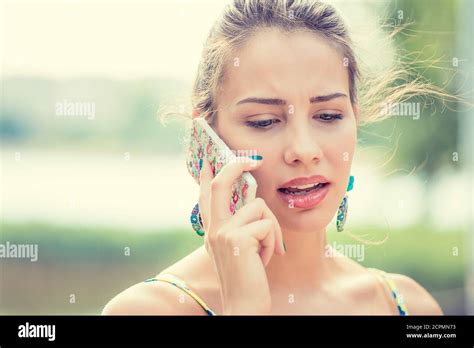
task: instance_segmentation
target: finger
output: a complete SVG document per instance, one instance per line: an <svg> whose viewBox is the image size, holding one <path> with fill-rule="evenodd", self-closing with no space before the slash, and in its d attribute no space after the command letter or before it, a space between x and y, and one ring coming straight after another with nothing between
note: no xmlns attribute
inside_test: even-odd
<svg viewBox="0 0 474 348"><path fill-rule="evenodd" d="M261 165L262 160L255 160L244 157L239 157L237 161L230 162L223 166L220 171L211 182L210 191L210 202L211 214L210 218L212 224L216 226L216 229L233 216L230 210L230 201L232 189L232 185L236 182L243 172L253 170L257 168Z"/></svg>
<svg viewBox="0 0 474 348"><path fill-rule="evenodd" d="M201 217L203 222L204 229L207 233L208 230L209 218L208 212L209 214L210 202L210 189L211 181L214 177L211 170L209 162L203 157L202 166L200 173L199 181L200 183L199 204Z"/></svg>
<svg viewBox="0 0 474 348"><path fill-rule="evenodd" d="M260 248L258 252L263 263L265 267L267 266L272 256L273 256L275 240L275 231L274 233L275 226L272 220L268 219L263 219L254 221L246 225L233 231L235 233L240 235L244 234L253 237Z"/></svg>
<svg viewBox="0 0 474 348"><path fill-rule="evenodd" d="M275 234L274 245L275 252L279 254L285 254L285 249L283 243L283 236L281 228L279 223L276 217L271 210L266 204L262 198L258 197L247 204L240 209L235 213L235 218L231 219L226 226L226 229L238 228L239 227L261 219L267 219L271 220L274 225Z"/></svg>

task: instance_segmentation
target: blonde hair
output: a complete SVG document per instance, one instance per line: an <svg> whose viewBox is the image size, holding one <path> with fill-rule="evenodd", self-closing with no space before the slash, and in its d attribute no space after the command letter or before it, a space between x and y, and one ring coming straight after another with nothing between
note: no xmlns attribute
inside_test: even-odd
<svg viewBox="0 0 474 348"><path fill-rule="evenodd" d="M218 110L216 103L216 97L225 74L225 66L232 54L260 29L275 28L287 32L299 30L307 30L323 37L336 48L343 58L348 71L350 100L352 104L359 103L359 111L358 125L379 121L387 117L380 110L381 103L396 104L417 95L426 95L442 97L450 97L442 89L425 82L421 76L417 76L407 63L401 60L383 73L372 76L369 71L362 75L355 55L352 41L345 22L333 6L319 0L234 0L224 10L222 15L213 25L205 43L192 91L191 100L194 115L200 114L207 118L210 124L214 125ZM395 29L389 38L404 28ZM362 93L359 102L358 92Z"/></svg>
<svg viewBox="0 0 474 348"><path fill-rule="evenodd" d="M220 83L225 76L225 65L231 54L244 44L256 31L267 28L276 28L286 32L298 30L308 30L324 37L335 47L346 60L349 74L350 99L353 104L357 101L357 93L356 82L359 77L359 70L353 51L351 47L352 43L345 25L333 7L320 1L264 0L234 0L224 11L221 17L216 21L211 30L205 44L194 85L192 95L192 106L195 113L205 115L210 124L214 124L217 113L216 96L219 90Z"/></svg>

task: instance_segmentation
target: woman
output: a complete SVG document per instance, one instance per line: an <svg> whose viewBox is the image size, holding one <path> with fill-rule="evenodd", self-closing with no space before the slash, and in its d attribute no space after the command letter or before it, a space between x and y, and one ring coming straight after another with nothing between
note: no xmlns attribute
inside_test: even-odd
<svg viewBox="0 0 474 348"><path fill-rule="evenodd" d="M366 268L354 261L335 252L328 253L326 229L338 208L343 220L346 213L341 203L350 185L351 164L357 140L357 126L374 116L359 111L356 83L359 78L359 70L345 25L332 6L316 1L282 1L235 0L225 11L222 17L213 27L206 43L194 90L194 116L203 115L231 149L258 151L261 159L228 163L214 178L208 162L202 163L199 205L205 232L204 245L147 281L135 285L119 294L104 307L103 314L189 314L193 315L234 314L366 314L371 315L442 314L440 306L425 289L409 277ZM258 183L257 198L232 215L227 209L232 183L245 171L250 171ZM288 194L290 190L303 191L309 185L323 184L302 195ZM396 95L402 96L416 85L400 86Z"/></svg>

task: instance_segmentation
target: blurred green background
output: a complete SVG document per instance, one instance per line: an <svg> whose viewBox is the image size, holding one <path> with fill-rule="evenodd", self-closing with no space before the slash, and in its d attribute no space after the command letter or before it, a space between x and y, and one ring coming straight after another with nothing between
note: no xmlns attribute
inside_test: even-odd
<svg viewBox="0 0 474 348"><path fill-rule="evenodd" d="M34 3L2 4L6 17L3 27L5 42L0 111L1 171L1 202L0 243L38 244L39 260L0 258L0 314L99 314L107 301L124 289L151 276L201 245L202 241L188 225L188 214L197 198L198 187L187 173L182 140L186 130L183 122L160 123L159 111L189 112L190 88L204 38L223 4L217 1L181 5L168 1L144 3L92 4L69 3L65 1L38 8ZM359 129L359 151L354 164L357 181L350 205L348 229L362 238L379 240L390 236L383 245L365 247L364 265L410 276L427 288L440 303L446 314L474 314L473 273L473 111L459 103L450 103L448 108L434 99L417 120L412 117L396 117ZM468 93L473 91L471 37L473 2L449 0L393 1L340 1L335 3L357 32L372 31L369 22L378 23L382 19L395 26L412 23L395 41L396 47L406 54L418 52L416 70L428 80L452 93ZM94 104L94 115L60 115L57 111L58 103ZM29 14L34 9L50 20L34 39L29 32L36 22ZM345 234L335 234L333 224L328 231L330 243L357 243ZM377 41L364 43L373 53L388 54L392 51L377 52ZM167 196L177 192L180 200L170 205ZM84 13L90 15L88 28L83 28ZM123 29L124 19L132 25ZM418 97L406 102L420 102ZM440 59L433 65L432 57Z"/></svg>

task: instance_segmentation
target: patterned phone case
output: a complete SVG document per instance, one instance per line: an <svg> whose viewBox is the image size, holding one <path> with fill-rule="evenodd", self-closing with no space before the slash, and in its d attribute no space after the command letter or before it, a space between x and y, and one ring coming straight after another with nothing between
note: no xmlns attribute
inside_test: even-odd
<svg viewBox="0 0 474 348"><path fill-rule="evenodd" d="M199 159L204 158L208 160L211 166L213 174L216 175L226 163L236 159L235 155L209 125L203 117L193 118L192 136L188 153L187 162L188 171L199 185ZM254 199L256 195L257 183L253 176L248 172L244 172L237 181L233 184L230 202L230 212L233 214L248 202Z"/></svg>

